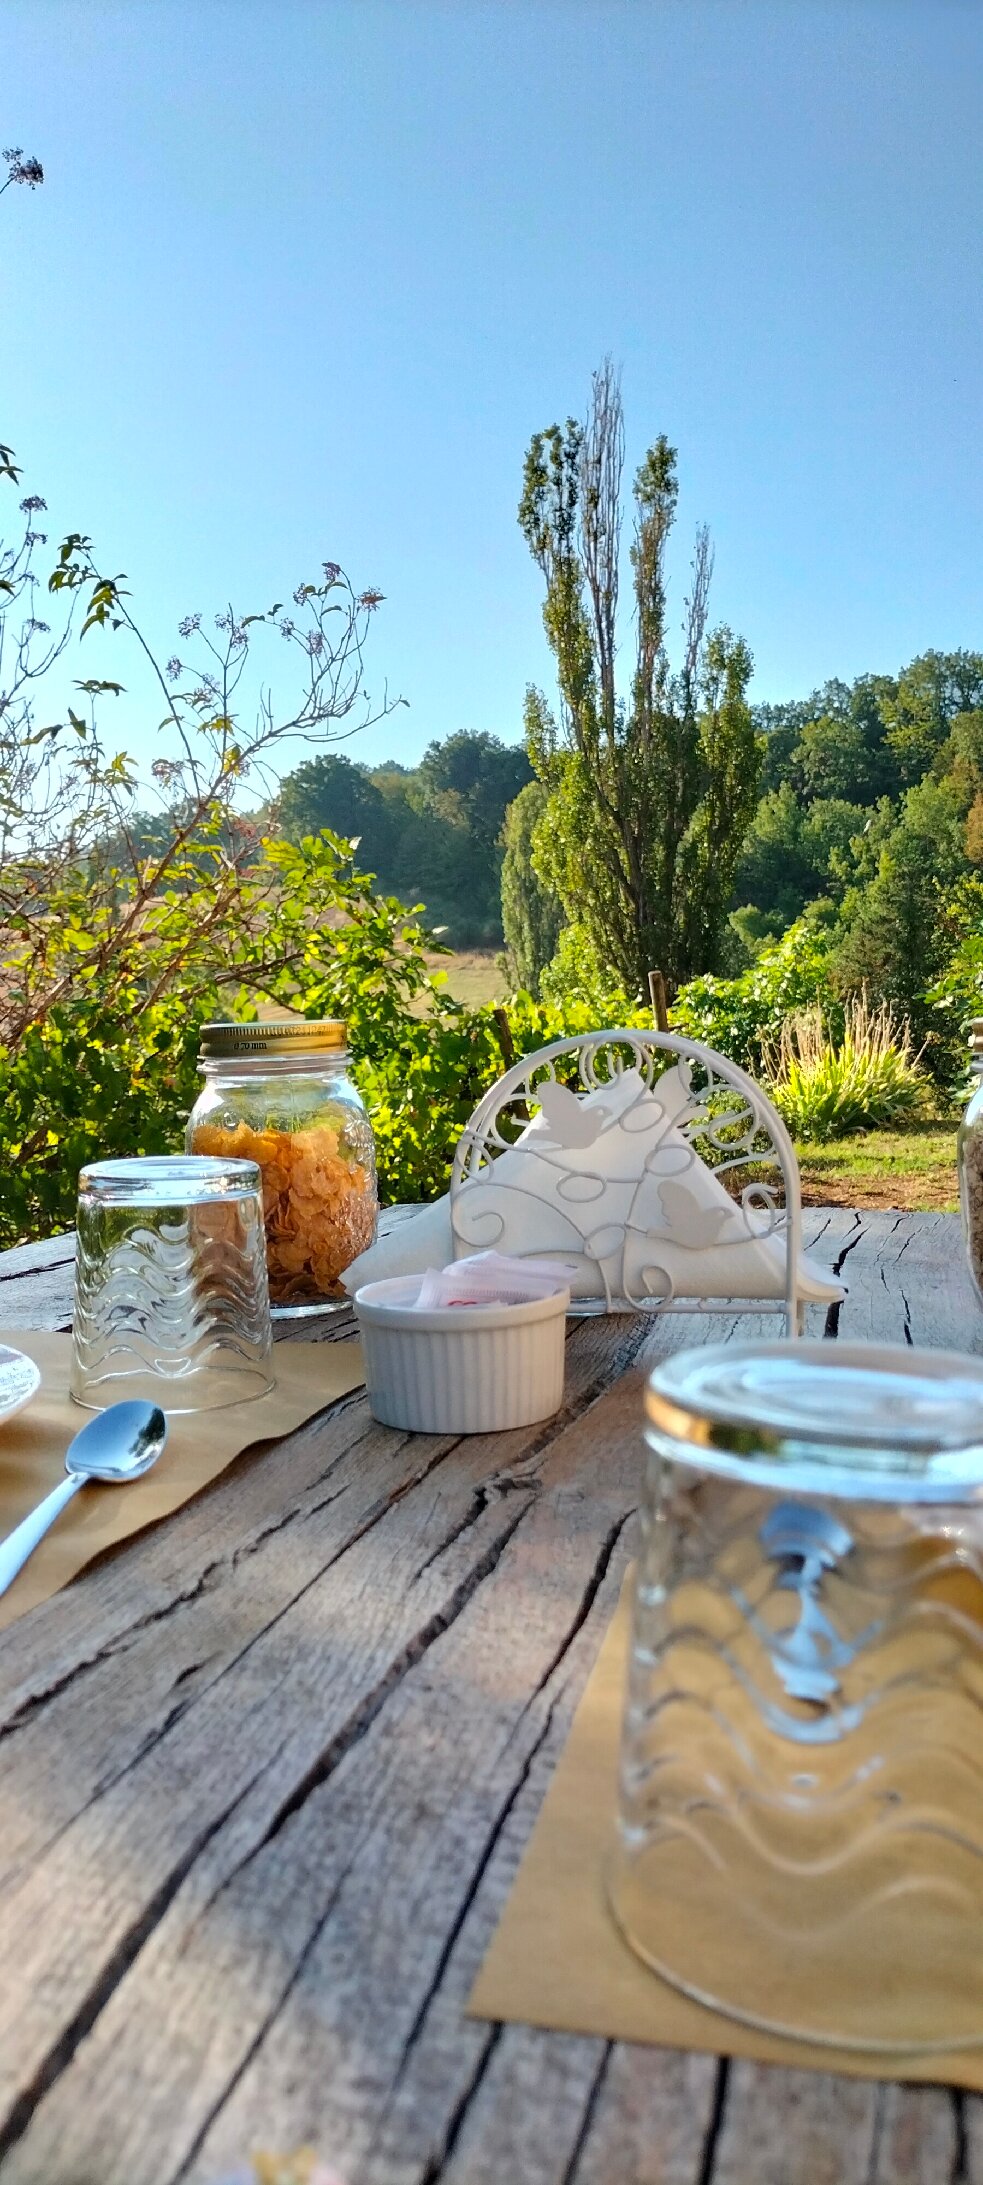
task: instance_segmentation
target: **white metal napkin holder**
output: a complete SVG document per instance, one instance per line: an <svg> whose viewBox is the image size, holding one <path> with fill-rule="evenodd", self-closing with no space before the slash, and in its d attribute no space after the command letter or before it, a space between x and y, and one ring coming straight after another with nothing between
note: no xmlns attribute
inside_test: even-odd
<svg viewBox="0 0 983 2185"><path fill-rule="evenodd" d="M799 1273L802 1235L800 1182L794 1148L781 1118L758 1084L728 1058L671 1032L612 1029L554 1042L518 1062L482 1096L456 1146L450 1188L450 1218L455 1258L489 1247L508 1253L555 1251L593 1267L599 1295L574 1299L574 1312L762 1312L783 1314L788 1336L802 1331L804 1312ZM706 1294L706 1279L679 1282L678 1261L695 1275L735 1248L775 1237L784 1245L784 1294ZM638 1170L633 1174L623 1139L607 1149L622 1173L617 1185L586 1157L611 1129L637 1136ZM610 1119L602 1112L606 1096L616 1108L628 1071L637 1071L642 1085ZM727 1175L747 1167L778 1172L769 1181L758 1178L727 1192ZM513 1149L522 1156L521 1179L512 1161L509 1181L494 1176L499 1158ZM528 1231L531 1200L545 1202L532 1216L538 1241ZM713 1205L706 1206L708 1171L715 1179ZM653 1096L666 1118L650 1124ZM573 1094L567 1081L574 1069L582 1092Z"/></svg>

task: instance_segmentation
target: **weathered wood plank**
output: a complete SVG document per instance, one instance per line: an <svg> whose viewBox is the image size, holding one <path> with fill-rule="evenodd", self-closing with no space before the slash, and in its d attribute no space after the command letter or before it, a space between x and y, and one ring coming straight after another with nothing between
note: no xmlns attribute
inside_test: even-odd
<svg viewBox="0 0 983 2185"><path fill-rule="evenodd" d="M637 1385L623 1379L525 1466L521 1483L487 1491L488 1450L471 1441L408 1494L307 1591L132 1769L79 1817L0 1904L0 1950L25 1967L25 1996L9 2015L0 1999L0 2087L18 2085L45 2067L42 1995L58 1992L60 2011L85 2020L88 1999L77 1971L79 1942L90 1965L116 1958L120 1977L85 2046L37 2111L29 2138L6 2156L9 2179L56 2176L69 2151L82 2172L99 2151L105 2185L159 2185L186 2162L233 2070L241 2074L215 2145L204 2145L201 2174L258 2134L273 2102L288 2140L314 2133L356 2177L379 2104L389 2090L473 1878L475 1855L493 1836L563 1696L553 1736L559 1745L620 1583L625 1515L637 1490ZM110 2116L119 2116L121 2075L132 2085L163 2031L171 2060L116 2128L117 2156L102 2152ZM73 1937L55 1931L43 1908L62 1897L71 1874L76 1906ZM129 1973L125 1966L133 1920L168 1893ZM585 1455L603 1442L606 1462L592 1495L579 1483ZM466 2053L485 2035L457 2018L453 2040ZM298 2065L315 2040L325 2065L315 2082Z"/></svg>
<svg viewBox="0 0 983 2185"><path fill-rule="evenodd" d="M961 2097L959 2103L947 2089L890 2085L736 2062L729 2066L711 2172L712 2185L951 2185L970 2177L961 2164L962 2136L960 2117L963 2100L978 2114L983 2105L978 2097Z"/></svg>
<svg viewBox="0 0 983 2185"><path fill-rule="evenodd" d="M29 1326L64 1329L71 1325L74 1272L74 1231L60 1237L0 1253L0 1327ZM859 1224L860 1217L848 1211L807 1209L804 1215L806 1248L825 1264L832 1265L843 1244ZM277 1323L278 1335L332 1333L332 1316ZM696 1317L673 1316L665 1324L674 1330L677 1343L687 1340L707 1340ZM387 1235L418 1210L413 1205L399 1205L382 1210L379 1235ZM810 1316L810 1332L817 1332L822 1318L814 1308ZM711 1324L720 1340L721 1321L715 1318ZM885 1217L891 1225L898 1217Z"/></svg>
<svg viewBox="0 0 983 2185"><path fill-rule="evenodd" d="M847 1240L841 1269L850 1294L837 1315L840 1340L893 1342L921 1347L954 1349L978 1355L983 1349L983 1316L970 1279L956 1216L928 1213L919 1216L861 1211L854 1236Z"/></svg>
<svg viewBox="0 0 983 2185"><path fill-rule="evenodd" d="M829 2077L812 2072L786 2071L740 2061L730 2067L711 2174L714 2185L871 2185L882 2090L876 2082Z"/></svg>
<svg viewBox="0 0 983 2185"><path fill-rule="evenodd" d="M983 2097L978 2098L952 2091L949 2096L953 2106L957 2144L956 2159L951 2170L951 2185L983 2185Z"/></svg>
<svg viewBox="0 0 983 2185"><path fill-rule="evenodd" d="M943 2185L973 2185L980 2171L967 2169L963 2160L964 2135L963 2118L967 2106L977 2115L983 2108L980 2097L965 2097L945 2088L886 2085L881 2088L874 2159L870 2174L870 2185Z"/></svg>
<svg viewBox="0 0 983 2185"><path fill-rule="evenodd" d="M0 1276L0 1335L5 1327L33 1327L60 1331L71 1326L74 1277L74 1256L45 1267Z"/></svg>
<svg viewBox="0 0 983 2185"><path fill-rule="evenodd" d="M629 1364L644 1333L633 1323L588 1322L570 1336L564 1411L547 1427L469 1441L464 1469L443 1470L443 1459L463 1446L450 1438L401 1435L370 1420L363 1396L352 1396L266 1455L247 1455L164 1526L155 1528L83 1573L74 1586L0 1633L0 1764L16 1770L20 1796L0 1833L0 1889L62 1829L112 1773L124 1771L178 1713L185 1713L284 1612L421 1481L431 1478L432 1523L452 1525L479 1485L502 1478L518 1490L526 1460L601 1391L614 1363ZM52 1754L71 1749L71 1767L52 1766Z"/></svg>
<svg viewBox="0 0 983 2185"><path fill-rule="evenodd" d="M75 1251L75 1231L68 1231L50 1238L9 1248L0 1253L0 1283L11 1278L59 1265L73 1264Z"/></svg>
<svg viewBox="0 0 983 2185"><path fill-rule="evenodd" d="M506 2026L467 2111L464 2127L441 2176L451 2185L500 2185L500 2180L533 2178L569 2185L697 2185L712 2132L718 2066L715 2059L672 2051L565 2038ZM583 2087L574 2084L574 2071L583 2076Z"/></svg>
<svg viewBox="0 0 983 2185"><path fill-rule="evenodd" d="M74 1276L75 1235L71 1231L59 1236L0 1252L0 1328L14 1326L60 1329L70 1325Z"/></svg>

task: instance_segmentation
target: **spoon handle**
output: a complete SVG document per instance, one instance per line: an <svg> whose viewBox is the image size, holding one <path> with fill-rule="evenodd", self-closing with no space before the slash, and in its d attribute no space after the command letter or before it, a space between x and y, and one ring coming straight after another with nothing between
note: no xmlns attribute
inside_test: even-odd
<svg viewBox="0 0 983 2185"><path fill-rule="evenodd" d="M82 1475L66 1477L0 1544L0 1594L4 1593L43 1536L83 1483Z"/></svg>

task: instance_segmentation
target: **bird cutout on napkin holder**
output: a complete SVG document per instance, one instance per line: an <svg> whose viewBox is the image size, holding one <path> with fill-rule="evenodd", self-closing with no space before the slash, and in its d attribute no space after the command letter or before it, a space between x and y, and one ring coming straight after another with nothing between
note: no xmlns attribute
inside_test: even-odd
<svg viewBox="0 0 983 2185"><path fill-rule="evenodd" d="M581 1313L733 1310L784 1313L786 1333L801 1332L805 1304L835 1302L845 1287L803 1257L800 1185L795 1152L784 1124L762 1089L738 1066L701 1044L667 1033L616 1029L555 1042L518 1062L486 1093L473 1112L455 1151L448 1203L454 1257L490 1248L510 1256L555 1253L575 1263L572 1310Z"/></svg>

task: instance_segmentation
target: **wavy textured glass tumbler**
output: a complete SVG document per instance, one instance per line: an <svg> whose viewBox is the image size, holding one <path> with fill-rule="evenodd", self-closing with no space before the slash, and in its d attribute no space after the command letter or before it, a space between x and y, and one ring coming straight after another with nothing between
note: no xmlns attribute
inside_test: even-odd
<svg viewBox="0 0 983 2185"><path fill-rule="evenodd" d="M621 1758L619 1836L607 1879L611 1910L633 1950L674 1985L729 2015L780 2033L867 2051L951 2051L983 2042L983 1360L835 1342L723 1345L673 1356L655 1370L646 1389L649 1446Z"/></svg>
<svg viewBox="0 0 983 2185"><path fill-rule="evenodd" d="M269 1392L274 1382L260 1174L254 1161L183 1156L104 1161L82 1170L79 1187L71 1395L77 1403L97 1411L120 1399L150 1399L171 1414L224 1407Z"/></svg>

